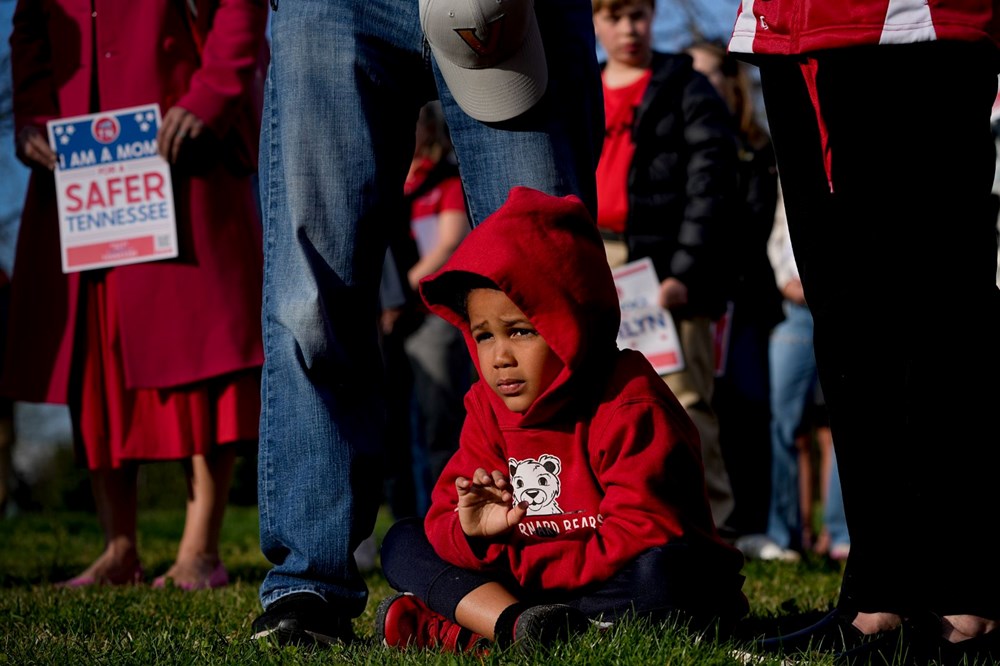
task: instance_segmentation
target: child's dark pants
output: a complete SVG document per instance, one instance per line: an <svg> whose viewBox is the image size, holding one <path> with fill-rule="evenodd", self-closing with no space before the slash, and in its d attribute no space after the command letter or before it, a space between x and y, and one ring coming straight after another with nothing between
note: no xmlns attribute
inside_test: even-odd
<svg viewBox="0 0 1000 666"><path fill-rule="evenodd" d="M607 581L574 590L533 590L522 587L506 572L482 572L459 568L446 562L437 555L427 539L420 519L412 518L397 522L386 535L381 548L381 565L389 584L396 590L413 593L435 611L453 621L458 602L473 590L489 582L499 582L520 601L536 604L562 603L576 608L594 620L613 621L630 614L661 621L675 614L700 629L718 619L722 628L726 628L747 613L747 602L741 591L743 576L684 543L671 544L646 550Z"/></svg>

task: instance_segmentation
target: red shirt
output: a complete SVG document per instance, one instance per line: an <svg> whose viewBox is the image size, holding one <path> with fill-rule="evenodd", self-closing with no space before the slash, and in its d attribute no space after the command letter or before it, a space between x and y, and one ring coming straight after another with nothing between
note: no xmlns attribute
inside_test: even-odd
<svg viewBox="0 0 1000 666"><path fill-rule="evenodd" d="M455 176L447 178L413 201L411 208L411 231L417 244L420 257L424 256L437 245L439 236L438 229L438 220L441 213L448 211L466 212L465 199L460 178ZM430 159L423 158L411 171L404 186L404 192L409 193L414 191L426 178L435 165Z"/></svg>
<svg viewBox="0 0 1000 666"><path fill-rule="evenodd" d="M604 144L596 173L598 192L598 210L597 223L599 227L618 233L624 233L628 212L627 178L635 150L631 135L636 110L647 88L652 74L651 69L634 83L618 88L609 88L605 83L604 90L606 129Z"/></svg>

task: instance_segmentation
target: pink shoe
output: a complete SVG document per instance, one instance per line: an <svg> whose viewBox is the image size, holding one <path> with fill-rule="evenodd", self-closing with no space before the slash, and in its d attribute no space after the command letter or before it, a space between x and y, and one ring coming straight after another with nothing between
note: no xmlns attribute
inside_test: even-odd
<svg viewBox="0 0 1000 666"><path fill-rule="evenodd" d="M168 578L164 575L157 577L152 584L152 588L166 588L169 579L171 584L185 591L190 591L202 589L213 589L223 587L229 584L229 580L228 573L221 561L213 570L206 580L193 583L180 583Z"/></svg>
<svg viewBox="0 0 1000 666"><path fill-rule="evenodd" d="M137 585L143 583L144 573L142 567L137 564L131 574L125 579L121 581L113 581L109 579L100 579L93 576L87 576L81 575L62 582L55 583L55 587L64 588L75 588L88 587L102 585L114 586L131 585Z"/></svg>

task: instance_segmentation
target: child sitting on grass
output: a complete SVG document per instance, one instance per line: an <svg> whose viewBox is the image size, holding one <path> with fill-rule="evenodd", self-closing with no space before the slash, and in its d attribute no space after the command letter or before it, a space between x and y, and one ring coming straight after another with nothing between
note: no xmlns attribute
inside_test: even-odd
<svg viewBox="0 0 1000 666"><path fill-rule="evenodd" d="M724 629L746 614L741 554L719 539L708 507L697 432L687 414L640 352L616 348L621 309L599 232L579 198L558 198L520 186L513 189L504 205L469 234L441 270L420 282L421 295L429 308L462 331L480 377L465 397L467 415L458 450L436 484L427 518L400 521L389 530L382 545L382 567L390 586L403 593L386 598L378 607L376 636L386 644L467 651L489 639L503 648L517 641L540 645L586 629L592 621L609 623L631 614L658 620L678 617L700 630L715 626Z"/></svg>

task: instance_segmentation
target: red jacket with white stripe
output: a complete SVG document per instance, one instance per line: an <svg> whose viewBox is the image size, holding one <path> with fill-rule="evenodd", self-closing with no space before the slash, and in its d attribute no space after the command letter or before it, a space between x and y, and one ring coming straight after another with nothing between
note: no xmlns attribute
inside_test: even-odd
<svg viewBox="0 0 1000 666"><path fill-rule="evenodd" d="M982 41L1000 42L1000 0L742 0L729 45L731 52L743 53L789 55L851 46L912 43L939 40L975 42Z"/></svg>

